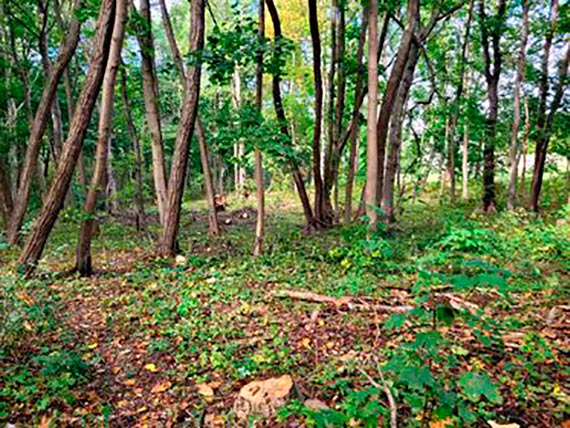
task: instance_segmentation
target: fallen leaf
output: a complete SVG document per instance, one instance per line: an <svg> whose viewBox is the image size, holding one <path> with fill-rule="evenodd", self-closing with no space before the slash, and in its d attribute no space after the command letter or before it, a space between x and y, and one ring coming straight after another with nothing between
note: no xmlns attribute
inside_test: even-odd
<svg viewBox="0 0 570 428"><path fill-rule="evenodd" d="M304 406L312 410L316 411L320 410L329 409L329 406L325 403L320 400L316 399L308 399L304 401Z"/></svg>
<svg viewBox="0 0 570 428"><path fill-rule="evenodd" d="M98 347L98 343L96 342L94 342L90 344L87 347L90 349L94 349Z"/></svg>
<svg viewBox="0 0 570 428"><path fill-rule="evenodd" d="M130 379L126 379L123 383L128 386L132 386L135 385L136 381L136 379L132 378Z"/></svg>
<svg viewBox="0 0 570 428"><path fill-rule="evenodd" d="M211 398L214 397L214 391L212 387L210 385L206 384L197 384L196 387L198 391L199 394L207 398Z"/></svg>
<svg viewBox="0 0 570 428"><path fill-rule="evenodd" d="M150 363L145 365L145 369L150 372L157 372L158 370L155 364L154 363Z"/></svg>
<svg viewBox="0 0 570 428"><path fill-rule="evenodd" d="M153 388L152 387L151 393L161 393L167 390L172 386L171 382L167 381L156 384Z"/></svg>
<svg viewBox="0 0 570 428"><path fill-rule="evenodd" d="M516 423L504 424L499 424L492 420L490 420L486 422L492 427L490 428L520 428L520 425Z"/></svg>
<svg viewBox="0 0 570 428"><path fill-rule="evenodd" d="M438 420L430 421L429 426L431 428L446 428L451 427L454 425L453 421L450 416L446 418Z"/></svg>
<svg viewBox="0 0 570 428"><path fill-rule="evenodd" d="M51 422L51 418L45 415L43 416L42 416L39 423L38 428L49 428L50 422Z"/></svg>

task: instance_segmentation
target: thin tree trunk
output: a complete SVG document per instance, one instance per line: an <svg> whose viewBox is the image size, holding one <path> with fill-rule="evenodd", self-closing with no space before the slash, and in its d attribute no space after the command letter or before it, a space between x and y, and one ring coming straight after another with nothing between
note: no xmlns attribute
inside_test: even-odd
<svg viewBox="0 0 570 428"><path fill-rule="evenodd" d="M144 24L138 25L137 32L137 39L140 47L141 55L141 64L143 80L143 96L145 107L147 123L151 137L152 145L152 151L153 177L157 203L161 225L164 225L167 191L167 181L165 161L158 101L159 97L158 88L158 81L155 68L154 59L154 47L153 38L151 30L151 13L149 0L140 0L140 15ZM136 11L134 4L132 4L132 10Z"/></svg>
<svg viewBox="0 0 570 428"><path fill-rule="evenodd" d="M484 147L483 194L483 212L496 212L495 189L494 177L495 175L495 151L496 125L498 117L499 101L498 89L500 76L502 65L502 53L500 49L500 41L503 30L506 12L506 0L499 0L497 14L491 18L486 18L485 4L485 0L481 0L479 10L481 22L481 41L483 48L484 60L485 68L484 72L487 85L487 93L489 105L488 115L486 121L487 132ZM493 54L491 57L491 45Z"/></svg>
<svg viewBox="0 0 570 428"><path fill-rule="evenodd" d="M188 72L184 100L173 153L166 203L166 210L160 246L160 253L164 256L173 256L175 252L176 241L179 225L181 206L188 161L189 147L197 116L200 90L201 64L192 64ZM191 6L190 27L190 43L189 50L191 54L195 54L203 49L204 43L204 20L205 0L194 0Z"/></svg>
<svg viewBox="0 0 570 428"><path fill-rule="evenodd" d="M353 109L349 134L350 143L350 147L348 171L345 192L345 201L344 222L349 223L352 219L352 204L354 181L357 169L358 141L359 127L360 109L362 101L359 97L363 98L363 84L364 68L363 59L369 15L368 8L364 5L357 52L357 72L355 86L355 104Z"/></svg>
<svg viewBox="0 0 570 428"><path fill-rule="evenodd" d="M524 82L525 59L526 53L526 48L528 37L529 13L530 4L528 0L522 0L523 17L521 35L521 44L519 50L517 64L517 69L515 81L514 96L514 113L511 142L509 154L510 168L507 205L509 210L514 210L516 202L516 191L518 166L518 156L517 152L518 140L518 136L520 125L520 97L521 88Z"/></svg>
<svg viewBox="0 0 570 428"><path fill-rule="evenodd" d="M75 17L72 22L55 64L51 67L51 72L45 84L39 104L35 114L33 123L30 130L30 135L26 147L26 154L19 178L17 195L15 200L7 235L9 243L16 244L19 240L19 232L23 223L30 194L32 178L37 171L38 158L43 136L53 101L55 98L59 81L74 53L78 43L80 30L80 21ZM75 7L76 12L81 5L81 0L77 0Z"/></svg>
<svg viewBox="0 0 570 428"><path fill-rule="evenodd" d="M323 181L321 174L321 126L323 118L323 84L321 70L321 46L318 22L317 0L309 0L309 20L313 53L313 63L314 85L315 94L314 99L315 118L313 134L312 152L313 156L313 177L315 189L315 198L314 202L315 214L315 218L321 222L326 222L325 217L326 208L325 205Z"/></svg>
<svg viewBox="0 0 570 428"><path fill-rule="evenodd" d="M87 130L93 109L101 86L108 57L115 12L115 0L103 0L97 25L97 34L89 64L89 69L70 128L68 138L64 146L59 165L42 208L27 240L22 254L19 259L19 264L23 267L25 275L30 275L34 271L43 251L46 242L62 207Z"/></svg>
<svg viewBox="0 0 570 428"><path fill-rule="evenodd" d="M469 199L469 164L468 160L469 146L469 130L468 125L466 120L464 124L463 134L462 157L462 197L465 201Z"/></svg>
<svg viewBox="0 0 570 428"><path fill-rule="evenodd" d="M123 109L123 113L126 123L127 133L131 141L133 147L134 159L134 165L133 174L135 182L135 193L134 197L135 209L135 222L137 231L145 230L145 216L143 190L142 165L143 163L140 143L132 117L129 102L127 88L127 79L124 65L121 69L121 96Z"/></svg>
<svg viewBox="0 0 570 428"><path fill-rule="evenodd" d="M95 216L97 197L100 192L107 166L108 154L110 149L111 127L113 111L114 93L117 71L120 64L126 14L126 0L116 0L116 10L109 55L102 87L101 105L98 128L98 135L95 164L90 186L87 193L83 211L85 218L81 226L76 253L76 268L82 277L92 275L91 243L96 224ZM107 177L109 182L111 178L108 173Z"/></svg>
<svg viewBox="0 0 570 428"><path fill-rule="evenodd" d="M543 126L539 127L540 133L536 144L535 153L535 163L531 187L531 207L535 212L539 212L539 206L540 196L547 153L549 141L551 136L554 117L561 103L568 77L568 72L570 61L570 42L568 42L566 52L560 67L558 82L555 93L551 102L549 113Z"/></svg>
<svg viewBox="0 0 570 428"><path fill-rule="evenodd" d="M389 149L386 162L385 174L383 186L381 205L388 221L395 221L394 198L394 185L399 163L400 152L402 143L402 133L403 123L405 118L406 106L410 89L412 85L416 66L419 56L419 46L414 43L410 48L408 55L408 59L395 103L393 109L391 123Z"/></svg>
<svg viewBox="0 0 570 428"><path fill-rule="evenodd" d="M196 120L196 134L199 146L201 163L204 176L204 181L208 206L208 211L209 233L212 235L219 235L220 229L215 204L215 190L213 186L213 181L210 167L209 156L205 132L202 122L198 117Z"/></svg>
<svg viewBox="0 0 570 428"><path fill-rule="evenodd" d="M418 0L409 0L407 8L407 22L402 36L395 63L392 68L383 99L377 123L377 139L378 173L375 179L378 183L376 189L377 193L376 197L376 201L381 201L383 188L384 174L384 163L386 144L390 119L392 115L394 103L398 92L408 58L410 50L419 19L419 5Z"/></svg>
<svg viewBox="0 0 570 428"><path fill-rule="evenodd" d="M531 125L530 118L530 111L529 107L528 96L526 96L524 101L525 115L525 126L521 143L522 158L523 164L521 176L520 194L521 198L525 198L527 193L526 190L526 174L527 166L528 138L530 134L530 129Z"/></svg>
<svg viewBox="0 0 570 428"><path fill-rule="evenodd" d="M254 171L256 187L256 203L257 213L255 238L253 255L260 256L263 252L263 247L265 228L265 195L263 169L262 155L260 147L254 147ZM255 102L260 118L262 117L263 95L263 51L259 50L257 57ZM265 23L264 0L259 0L259 21L258 36L261 42L265 36Z"/></svg>
<svg viewBox="0 0 570 428"><path fill-rule="evenodd" d="M206 198L208 206L209 231L211 235L219 235L220 229L215 204L215 195L214 182L210 165L210 157L207 145L205 130L198 114L196 121L196 127L195 132L198 142L204 179L204 183L206 192ZM182 86L185 90L188 84L186 72L174 34L171 22L166 5L164 0L160 0L161 13L163 23L175 65L176 65L181 80Z"/></svg>
<svg viewBox="0 0 570 428"><path fill-rule="evenodd" d="M377 127L376 125L378 105L378 48L377 44L378 36L378 4L377 0L370 0L369 11L368 81L367 123L366 170L365 203L366 214L369 220L370 230L376 232L378 216L377 214L378 176L380 165L378 154Z"/></svg>
<svg viewBox="0 0 570 428"><path fill-rule="evenodd" d="M292 174L295 185L302 205L306 223L306 227L310 229L319 225L315 220L312 209L300 169L296 160L293 155L286 155ZM272 84L272 93L274 102L274 106L277 119L280 124L280 130L289 144L290 140L290 135L288 130L286 118L281 95L280 84L280 71L276 71L273 75ZM277 56L281 55L281 49L279 44L282 38L281 26L278 13L273 0L266 0L266 4L271 17L274 29L274 36L277 44L276 51Z"/></svg>

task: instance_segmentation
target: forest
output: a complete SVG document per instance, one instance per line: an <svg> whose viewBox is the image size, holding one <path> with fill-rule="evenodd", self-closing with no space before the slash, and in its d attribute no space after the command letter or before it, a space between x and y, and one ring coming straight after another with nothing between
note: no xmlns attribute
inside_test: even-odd
<svg viewBox="0 0 570 428"><path fill-rule="evenodd" d="M203 427L570 428L570 1L561 0L0 0L0 427L165 427Z"/></svg>

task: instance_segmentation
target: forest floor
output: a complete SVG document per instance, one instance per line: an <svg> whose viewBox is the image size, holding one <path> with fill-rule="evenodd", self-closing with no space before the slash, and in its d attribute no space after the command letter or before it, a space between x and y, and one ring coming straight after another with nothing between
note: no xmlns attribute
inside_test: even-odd
<svg viewBox="0 0 570 428"><path fill-rule="evenodd" d="M399 427L570 427L570 229L568 211L555 211L538 220L523 211L486 216L474 214L471 206L449 207L418 204L402 214L398 223L367 241L365 225L357 224L305 235L295 206L276 196L270 205L265 256L251 257L255 211L240 209L222 214L225 232L217 238L208 238L203 212L186 210L181 227L183 254L174 265L153 255L157 225L141 236L123 218L103 222L94 245L95 275L85 279L66 273L72 265L78 223L70 213L58 224L35 279L24 280L17 274L17 249L0 247L0 426L169 427L224 427L241 426L296 427L386 427L391 414L397 417ZM284 406L258 410L266 416L245 415L235 403L241 388L249 382L289 374L295 384Z"/></svg>

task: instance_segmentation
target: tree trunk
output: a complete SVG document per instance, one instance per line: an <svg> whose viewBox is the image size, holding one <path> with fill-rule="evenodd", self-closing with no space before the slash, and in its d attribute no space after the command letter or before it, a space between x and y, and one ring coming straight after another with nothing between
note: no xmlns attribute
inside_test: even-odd
<svg viewBox="0 0 570 428"><path fill-rule="evenodd" d="M386 162L385 174L383 186L381 205L388 221L395 221L394 198L394 186L396 174L398 169L400 153L402 142L402 131L406 110L406 106L410 89L412 85L416 66L419 56L419 46L414 42L409 51L407 63L394 105L392 114L390 134L390 141L388 154Z"/></svg>
<svg viewBox="0 0 570 428"><path fill-rule="evenodd" d="M323 83L321 71L321 46L318 22L317 0L309 0L309 20L313 53L313 63L314 85L315 94L314 99L315 118L313 134L312 152L313 156L312 164L313 166L313 177L315 189L315 197L314 204L316 220L321 222L326 223L325 215L326 211L323 181L321 174L321 128L323 117Z"/></svg>
<svg viewBox="0 0 570 428"><path fill-rule="evenodd" d="M83 144L93 109L101 86L109 52L115 9L115 0L103 0L97 25L97 34L89 63L89 70L70 127L70 131L62 153L58 167L47 196L25 245L23 252L18 262L23 268L26 276L33 272L42 253L46 242L62 207L66 193L70 183L75 165Z"/></svg>
<svg viewBox="0 0 570 428"><path fill-rule="evenodd" d="M460 66L457 86L455 95L455 99L452 107L453 111L449 125L448 155L447 158L447 174L450 186L449 191L450 199L453 203L455 199L455 190L456 186L455 171L456 132L459 115L462 110L462 98L464 90L465 74L465 65L467 54L472 20L473 12L474 0L469 0L468 15L465 25L465 32L461 48L461 53L459 61Z"/></svg>
<svg viewBox="0 0 570 428"><path fill-rule="evenodd" d="M202 123L198 117L196 120L196 134L199 146L201 163L204 177L204 182L206 193L206 197L208 205L208 210L209 232L212 235L219 235L220 229L215 204L215 193L210 165L209 156L205 132Z"/></svg>
<svg viewBox="0 0 570 428"><path fill-rule="evenodd" d="M543 125L539 127L539 135L535 149L535 161L531 189L531 207L535 212L539 212L539 203L548 146L551 134L554 117L561 103L568 77L568 72L570 60L570 42L568 42L566 52L560 67L558 82L554 96L551 102L549 113Z"/></svg>
<svg viewBox="0 0 570 428"><path fill-rule="evenodd" d="M499 100L498 91L502 62L502 53L500 49L500 42L501 36L504 31L504 25L506 10L506 0L499 0L497 14L491 18L486 18L485 4L485 0L481 0L479 9L481 22L481 41L483 49L485 70L484 71L487 87L487 93L489 105L488 114L486 121L486 137L483 151L484 159L483 182L483 212L496 212L495 189L494 177L495 173L495 149L496 125L498 116ZM491 45L493 55L491 56Z"/></svg>
<svg viewBox="0 0 570 428"><path fill-rule="evenodd" d="M189 146L197 115L200 90L201 64L192 64L187 74L187 81L181 115L176 137L171 166L166 204L166 209L160 247L160 253L164 256L173 256L175 252L176 241L179 224L183 192L188 162ZM191 54L196 54L204 48L204 20L205 0L194 0L191 6L190 27L190 43L189 50Z"/></svg>
<svg viewBox="0 0 570 428"><path fill-rule="evenodd" d="M261 148L255 146L254 151L254 171L256 187L256 203L257 213L255 238L253 255L260 256L263 252L263 247L265 228L265 196L263 168ZM255 102L260 118L262 118L263 92L263 52L261 49L257 55L256 82ZM259 0L259 21L258 36L261 42L265 36L265 23L264 0Z"/></svg>
<svg viewBox="0 0 570 428"><path fill-rule="evenodd" d="M465 201L469 199L469 164L468 160L469 146L469 130L467 122L465 122L463 132L462 158L462 197Z"/></svg>
<svg viewBox="0 0 570 428"><path fill-rule="evenodd" d="M78 43L80 30L80 23L78 19L74 18L67 33L56 62L51 68L51 72L45 84L42 94L30 131L30 136L27 143L25 157L18 182L18 189L14 204L7 235L9 244L17 244L19 240L19 232L24 220L26 210L30 194L32 177L36 174L39 153L43 136L53 101L55 98L59 81L74 53ZM75 11L81 6L81 0L76 0Z"/></svg>
<svg viewBox="0 0 570 428"><path fill-rule="evenodd" d="M143 80L143 96L146 114L147 123L151 137L152 144L153 174L154 183L157 203L161 225L164 225L167 190L167 184L165 160L163 144L158 99L159 99L158 84L154 61L154 47L153 38L151 30L151 13L149 0L140 0L140 13L143 23L137 26L137 38L141 53L141 64ZM136 12L135 6L132 3L132 10Z"/></svg>
<svg viewBox="0 0 570 428"><path fill-rule="evenodd" d="M517 69L515 81L514 96L514 113L511 142L509 154L510 169L509 180L507 206L509 210L514 210L516 202L516 191L518 164L518 156L517 152L518 140L518 136L520 125L520 94L522 85L524 81L526 47L528 38L529 12L530 5L528 0L522 0L523 18L521 34L521 39L517 62Z"/></svg>
<svg viewBox="0 0 570 428"><path fill-rule="evenodd" d="M286 155L286 158L292 172L293 179L303 208L307 230L319 226L315 220L310 202L306 190L302 175L296 159L295 160L294 155ZM288 130L286 118L281 95L280 84L280 71L276 71L273 75L272 84L272 93L274 102L274 106L277 119L280 124L280 130L289 145L291 138ZM271 17L274 29L274 35L276 42L276 56L281 55L280 43L282 36L281 26L278 13L273 0L266 0L266 4Z"/></svg>
<svg viewBox="0 0 570 428"><path fill-rule="evenodd" d="M102 87L101 106L99 118L95 166L83 209L84 220L81 226L76 253L76 268L82 277L92 275L91 243L96 224L96 207L97 197L100 192L107 166L108 154L110 147L111 129L116 78L117 71L120 64L126 14L126 0L116 0L116 11L111 44ZM111 178L108 173L108 181Z"/></svg>
<svg viewBox="0 0 570 428"><path fill-rule="evenodd" d="M350 146L349 161L346 185L345 190L345 199L344 222L349 223L352 219L352 204L354 181L357 169L358 141L360 112L360 108L362 103L363 93L363 77L365 73L363 61L364 49L366 38L366 34L368 27L369 14L367 6L363 7L362 21L360 29L358 46L357 51L357 72L355 86L355 104L352 113L351 123L349 133Z"/></svg>
<svg viewBox="0 0 570 428"><path fill-rule="evenodd" d="M376 201L381 201L383 188L384 174L384 163L386 143L390 119L392 115L394 103L398 92L412 43L415 31L419 21L419 5L418 0L409 0L407 8L407 22L402 36L395 63L392 68L383 99L377 123L377 139L378 173L375 179L377 180L376 195Z"/></svg>
<svg viewBox="0 0 570 428"><path fill-rule="evenodd" d="M521 143L521 147L523 164L521 175L520 195L522 199L526 197L526 178L528 142L528 138L530 134L531 125L530 116L530 111L529 107L528 96L526 96L524 101L525 115L525 127Z"/></svg>
<svg viewBox="0 0 570 428"><path fill-rule="evenodd" d="M126 123L127 133L133 146L134 162L133 174L135 182L135 193L134 197L135 209L135 222L137 231L145 230L145 216L143 190L143 185L142 170L143 162L139 138L138 137L131 113L128 96L127 87L127 79L124 65L121 69L121 96L123 109L123 113Z"/></svg>
<svg viewBox="0 0 570 428"><path fill-rule="evenodd" d="M379 162L378 152L377 129L376 122L377 118L378 92L378 48L377 44L378 36L378 4L377 0L370 0L369 8L369 25L368 68L368 91L367 114L366 174L365 197L365 204L366 214L369 220L370 230L374 233L377 229L377 205Z"/></svg>

